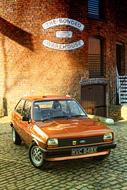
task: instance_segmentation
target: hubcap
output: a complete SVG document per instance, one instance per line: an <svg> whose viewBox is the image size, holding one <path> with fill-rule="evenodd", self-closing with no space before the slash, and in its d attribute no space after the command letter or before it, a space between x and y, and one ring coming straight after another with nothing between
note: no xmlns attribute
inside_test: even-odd
<svg viewBox="0 0 127 190"><path fill-rule="evenodd" d="M41 165L43 161L43 153L41 149L37 146L33 146L31 149L31 158L33 162L35 165L36 166L41 166Z"/></svg>
<svg viewBox="0 0 127 190"><path fill-rule="evenodd" d="M12 128L12 139L14 143L16 139L16 136L14 128Z"/></svg>

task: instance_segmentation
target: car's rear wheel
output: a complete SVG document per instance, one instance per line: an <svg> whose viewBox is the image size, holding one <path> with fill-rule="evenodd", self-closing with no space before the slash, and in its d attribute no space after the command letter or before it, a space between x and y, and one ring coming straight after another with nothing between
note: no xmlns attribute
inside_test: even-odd
<svg viewBox="0 0 127 190"><path fill-rule="evenodd" d="M14 128L13 126L12 128L12 140L14 144L19 145L20 145L22 140L21 139L20 137Z"/></svg>
<svg viewBox="0 0 127 190"><path fill-rule="evenodd" d="M40 168L44 168L46 164L46 162L44 158L44 153L42 149L37 145L36 144L32 144L30 147L29 152L29 156L31 163L35 166L33 167Z"/></svg>

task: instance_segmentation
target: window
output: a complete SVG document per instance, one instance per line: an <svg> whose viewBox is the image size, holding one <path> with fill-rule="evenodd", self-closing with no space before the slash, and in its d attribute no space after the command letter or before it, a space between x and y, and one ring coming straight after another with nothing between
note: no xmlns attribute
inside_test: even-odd
<svg viewBox="0 0 127 190"><path fill-rule="evenodd" d="M73 116L78 115L83 116L84 114L83 110L78 106L77 107L77 102L73 101L68 101L68 106L70 110L71 115Z"/></svg>
<svg viewBox="0 0 127 190"><path fill-rule="evenodd" d="M24 116L30 119L31 117L31 102L30 101L26 101L24 107L23 112L23 116Z"/></svg>
<svg viewBox="0 0 127 190"><path fill-rule="evenodd" d="M22 115L22 112L25 100L21 99L23 100L20 100L15 109L15 111Z"/></svg>
<svg viewBox="0 0 127 190"><path fill-rule="evenodd" d="M122 27L126 27L127 25L127 17L124 15L127 15L127 1L125 0L123 1L119 0L115 0L115 4L116 14L117 26Z"/></svg>
<svg viewBox="0 0 127 190"><path fill-rule="evenodd" d="M88 0L88 16L91 18L99 19L103 19L104 17L104 11L103 6L104 8L103 4L103 0Z"/></svg>
<svg viewBox="0 0 127 190"><path fill-rule="evenodd" d="M51 119L64 118L79 117L86 117L86 113L84 111L80 106L78 103L73 100L48 100L44 101L40 101L34 102L33 109L33 117L35 121L43 121Z"/></svg>
<svg viewBox="0 0 127 190"><path fill-rule="evenodd" d="M125 75L125 47L123 43L119 43L119 41L116 45L116 60L117 70L119 75Z"/></svg>
<svg viewBox="0 0 127 190"><path fill-rule="evenodd" d="M90 78L97 77L103 77L104 75L103 56L104 58L103 51L103 40L99 38L91 37L89 38L88 53L88 60L89 70L89 74Z"/></svg>

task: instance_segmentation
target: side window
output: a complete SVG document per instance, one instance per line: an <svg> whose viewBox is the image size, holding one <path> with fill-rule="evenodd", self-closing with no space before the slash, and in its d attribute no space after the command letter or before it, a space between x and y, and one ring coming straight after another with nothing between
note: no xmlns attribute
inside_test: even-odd
<svg viewBox="0 0 127 190"><path fill-rule="evenodd" d="M25 100L21 99L23 100L20 100L15 109L16 112L22 115L22 112Z"/></svg>
<svg viewBox="0 0 127 190"><path fill-rule="evenodd" d="M27 118L31 118L31 102L30 101L26 101L24 107L23 112L23 116L26 116Z"/></svg>

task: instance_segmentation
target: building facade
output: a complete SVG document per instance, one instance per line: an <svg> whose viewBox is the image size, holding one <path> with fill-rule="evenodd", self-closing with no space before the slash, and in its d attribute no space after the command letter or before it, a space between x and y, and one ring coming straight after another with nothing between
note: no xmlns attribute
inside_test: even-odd
<svg viewBox="0 0 127 190"><path fill-rule="evenodd" d="M1 113L7 115L14 107L19 98L26 95L64 95L68 94L80 101L88 113L97 115L110 116L113 114L118 117L118 113L120 101L119 91L120 87L120 83L119 76L126 76L127 72L127 29L126 12L127 4L125 0L83 0L35 0L7 0L9 1L2 0L0 3L0 62L1 65L0 70L0 91Z"/></svg>

